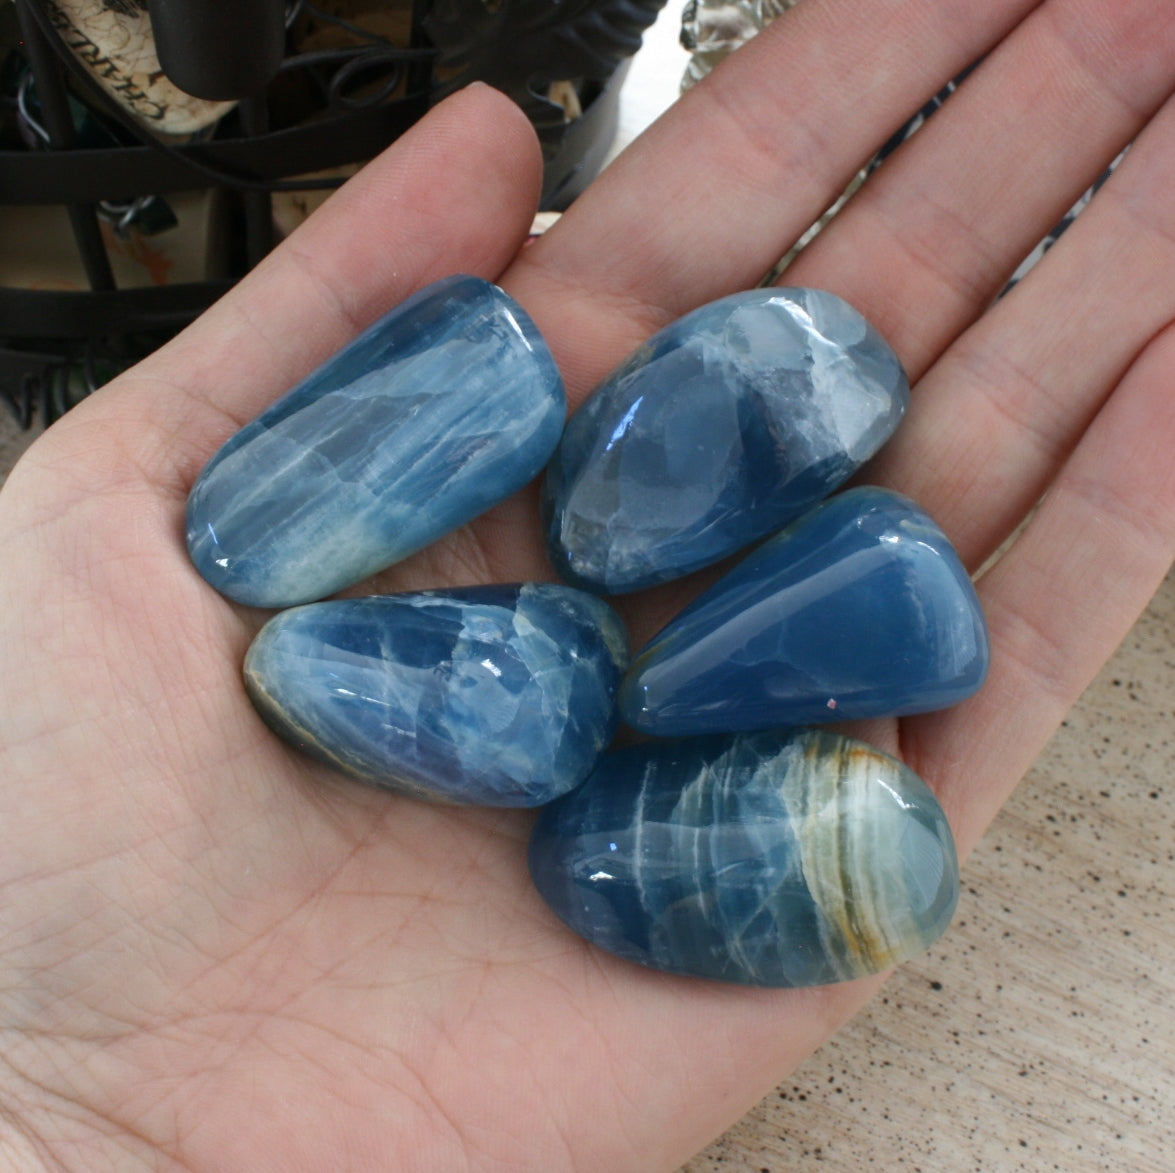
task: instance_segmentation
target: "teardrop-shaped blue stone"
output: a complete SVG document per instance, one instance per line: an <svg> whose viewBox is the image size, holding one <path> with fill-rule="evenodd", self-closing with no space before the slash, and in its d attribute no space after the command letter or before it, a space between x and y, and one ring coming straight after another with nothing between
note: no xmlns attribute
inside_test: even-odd
<svg viewBox="0 0 1175 1173"><path fill-rule="evenodd" d="M658 333L609 376L569 421L548 470L543 494L547 543L553 565L566 580L604 594L630 591L680 576L725 557L783 526L836 488L878 450L901 421L910 394L906 375L890 347L857 311L831 293L801 288L769 288L744 292L704 305Z"/></svg>
<svg viewBox="0 0 1175 1173"><path fill-rule="evenodd" d="M243 604L277 608L318 599L359 581L436 540L524 486L540 472L559 439L566 411L562 382L548 348L524 311L500 289L475 276L454 276L427 287L392 310L231 439L214 456L191 491L187 512L187 545L197 569L218 591Z"/></svg>
<svg viewBox="0 0 1175 1173"><path fill-rule="evenodd" d="M757 729L869 717L898 716L949 707L976 692L985 678L990 653L986 627L972 582L944 534L922 509L902 496L883 489L862 486L830 499L756 550L661 631L637 656L622 684L619 700L623 720L644 732L664 736Z"/></svg>
<svg viewBox="0 0 1175 1173"><path fill-rule="evenodd" d="M245 664L246 688L261 715L279 735L316 757L369 784L433 800L520 808L545 803L581 782L615 731L615 690L627 657L626 637L620 620L602 599L553 583L481 587L329 601L284 611L265 624L248 651Z"/></svg>
<svg viewBox="0 0 1175 1173"><path fill-rule="evenodd" d="M864 744L822 731L772 732L643 744L604 754L584 785L542 810L533 832L529 857L532 877L541 895L566 925L595 945L640 964L669 972L760 986L808 986L837 982L882 971L926 949L947 928L958 898L957 859L949 825L932 792L906 766Z"/></svg>

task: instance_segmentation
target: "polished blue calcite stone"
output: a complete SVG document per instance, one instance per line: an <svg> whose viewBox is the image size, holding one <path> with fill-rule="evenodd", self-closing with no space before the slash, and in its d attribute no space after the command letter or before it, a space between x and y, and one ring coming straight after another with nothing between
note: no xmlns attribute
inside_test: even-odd
<svg viewBox="0 0 1175 1173"><path fill-rule="evenodd" d="M939 805L925 784L899 761L851 739L816 731L767 732L647 743L604 754L584 785L542 810L530 843L530 871L540 893L558 916L589 942L637 963L668 972L760 986L798 987L827 984L880 972L924 950L946 930L957 902L958 866L951 831Z"/></svg>
<svg viewBox="0 0 1175 1173"><path fill-rule="evenodd" d="M799 288L766 288L736 294L698 308L653 337L612 374L570 420L546 474L543 518L554 568L569 581L602 593L627 592L677 577L722 558L783 526L829 493L873 455L900 423L909 397L908 379L892 349L856 310L831 293Z"/></svg>
<svg viewBox="0 0 1175 1173"><path fill-rule="evenodd" d="M514 807L543 804L581 782L615 731L615 690L627 657L626 637L620 619L602 600L571 588L548 584L481 587L328 601L283 611L265 624L248 651L244 668L247 690L261 715L279 735L316 757L369 784L439 801Z"/></svg>
<svg viewBox="0 0 1175 1173"><path fill-rule="evenodd" d="M663 736L756 729L869 717L905 715L948 707L975 693L985 678L990 654L986 626L972 582L944 534L923 510L908 499L887 490L863 486L829 499L756 550L661 631L636 657L622 685L619 700L623 720L644 732Z"/></svg>
<svg viewBox="0 0 1175 1173"><path fill-rule="evenodd" d="M279 608L322 598L411 554L518 490L541 471L558 440L566 413L562 382L548 348L525 313L506 293L480 278L455 275L418 292L377 322L232 438L215 455L192 489L187 511L187 542L195 566L214 587L239 603Z"/></svg>

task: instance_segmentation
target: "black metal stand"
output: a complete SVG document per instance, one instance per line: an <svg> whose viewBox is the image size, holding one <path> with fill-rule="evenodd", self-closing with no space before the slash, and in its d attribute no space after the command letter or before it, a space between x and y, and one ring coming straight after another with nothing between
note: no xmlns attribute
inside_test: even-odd
<svg viewBox="0 0 1175 1173"><path fill-rule="evenodd" d="M76 140L68 96L58 59L48 43L31 9L36 0L16 0L19 21L29 65L50 143L55 150L67 150L74 146ZM116 286L107 251L103 241L95 205L70 203L67 207L73 233L87 279L94 290L113 290Z"/></svg>

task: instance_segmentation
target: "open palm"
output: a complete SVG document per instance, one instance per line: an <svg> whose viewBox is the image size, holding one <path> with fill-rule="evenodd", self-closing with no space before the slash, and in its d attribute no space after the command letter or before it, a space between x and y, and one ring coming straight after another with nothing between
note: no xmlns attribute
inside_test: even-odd
<svg viewBox="0 0 1175 1173"><path fill-rule="evenodd" d="M0 497L0 643L7 657L0 701L0 1155L15 1169L368 1170L670 1170L739 1115L870 997L877 980L806 991L749 990L649 973L583 946L544 908L525 877L526 814L439 808L365 790L292 753L261 726L240 685L240 660L263 615L233 607L197 578L182 547L182 507L191 482L220 441L389 306L431 279L462 270L502 281L550 339L574 402L637 342L690 307L756 282L913 108L979 56L987 59L942 113L886 164L789 271L788 282L829 288L858 306L894 344L916 383L910 418L868 478L911 494L936 517L972 569L984 564L1028 516L1027 528L978 583L993 635L993 674L983 692L958 710L864 730L877 745L900 753L937 790L966 851L1156 588L1175 554L1175 263L1175 31L1161 5L1141 0L995 0L983 5L925 0L807 0L738 54L631 149L540 242L520 253L540 170L528 125L505 100L479 87L452 98L377 161L185 335L74 411L29 450ZM533 495L524 494L376 581L378 590L548 577ZM1007 299L992 302L1021 257L1135 135L1136 146L1089 211ZM637 643L679 606L694 582L625 602Z"/></svg>

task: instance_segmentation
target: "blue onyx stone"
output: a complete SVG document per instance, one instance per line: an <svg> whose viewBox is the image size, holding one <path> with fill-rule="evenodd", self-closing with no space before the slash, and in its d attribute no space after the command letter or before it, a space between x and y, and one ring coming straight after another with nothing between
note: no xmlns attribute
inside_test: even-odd
<svg viewBox="0 0 1175 1173"><path fill-rule="evenodd" d="M831 293L799 288L767 288L737 294L703 306L657 334L610 376L569 422L547 473L544 491L544 521L551 561L566 580L604 594L631 591L682 575L723 558L785 525L833 490L878 450L899 424L910 396L906 375L890 347L857 311Z"/></svg>
<svg viewBox="0 0 1175 1173"><path fill-rule="evenodd" d="M559 439L566 412L562 382L548 348L525 313L504 292L480 278L455 275L420 291L377 322L232 438L215 455L192 489L187 512L187 545L197 569L218 591L243 604L277 608L319 599L396 562L466 522L525 485L539 473Z"/></svg>
<svg viewBox="0 0 1175 1173"><path fill-rule="evenodd" d="M758 986L801 987L837 982L883 971L929 947L948 927L958 895L958 866L951 832L940 806L924 783L899 761L851 739L817 731L766 732L648 743L604 754L585 784L541 811L530 844L530 872L541 895L566 925L598 947L657 970Z"/></svg>
<svg viewBox="0 0 1175 1173"><path fill-rule="evenodd" d="M822 504L751 554L659 633L637 656L619 690L622 719L639 730L661 736L757 729L869 717L905 715L948 707L975 693L985 678L990 654L986 627L972 583L948 540L924 511L904 497L876 487L852 489Z"/></svg>
<svg viewBox="0 0 1175 1173"><path fill-rule="evenodd" d="M524 584L326 601L281 612L266 624L249 649L245 664L245 685L260 714L279 735L319 759L369 784L436 801L509 807L540 806L582 782L615 729L614 692L627 657L626 637L619 619L603 601L573 589L549 584Z"/></svg>

